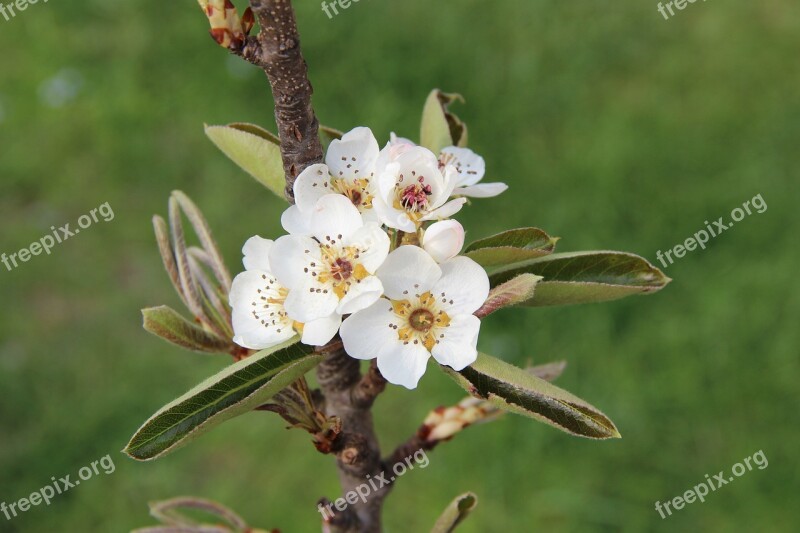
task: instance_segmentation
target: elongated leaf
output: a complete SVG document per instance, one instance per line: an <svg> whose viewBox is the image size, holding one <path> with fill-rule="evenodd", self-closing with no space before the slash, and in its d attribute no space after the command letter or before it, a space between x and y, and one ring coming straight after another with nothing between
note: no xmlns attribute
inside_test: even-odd
<svg viewBox="0 0 800 533"><path fill-rule="evenodd" d="M459 496L455 499L451 503L437 521L430 533L450 533L476 508L478 501L477 497L472 491Z"/></svg>
<svg viewBox="0 0 800 533"><path fill-rule="evenodd" d="M533 299L536 285L543 277L525 273L493 288L490 293L486 301L480 309L474 313L477 317L482 318L502 308L522 304Z"/></svg>
<svg viewBox="0 0 800 533"><path fill-rule="evenodd" d="M191 323L174 310L167 306L143 309L143 326L145 330L171 343L192 351L208 353L226 353L230 351L232 343Z"/></svg>
<svg viewBox="0 0 800 533"><path fill-rule="evenodd" d="M176 526L196 526L201 524L187 513L193 511L199 511L213 516L215 521L222 520L235 531L245 531L248 527L247 523L236 513L220 503L202 498L190 497L179 497L168 500L149 503L150 515L164 524Z"/></svg>
<svg viewBox="0 0 800 533"><path fill-rule="evenodd" d="M222 422L249 411L263 404L282 389L317 365L324 356L314 352L310 347L300 344L296 338L270 349L262 351L232 365L202 383L154 414L134 435L123 452L138 460L153 460L172 452Z"/></svg>
<svg viewBox="0 0 800 533"><path fill-rule="evenodd" d="M466 247L465 254L480 264L490 272L515 263L545 256L551 254L555 248L556 243L559 239L551 236L539 228L520 228L507 231L473 242Z"/></svg>
<svg viewBox="0 0 800 533"><path fill-rule="evenodd" d="M250 123L240 122L228 124L228 127L255 135L260 137L280 147L280 140L278 136L258 125Z"/></svg>
<svg viewBox="0 0 800 533"><path fill-rule="evenodd" d="M284 198L284 190L285 184L284 171L279 146L275 144L273 135L253 125L234 124L230 126L205 126L205 133L220 150L241 168L247 172L279 197Z"/></svg>
<svg viewBox="0 0 800 533"><path fill-rule="evenodd" d="M441 367L458 383L473 396L489 400L493 404L502 409L542 421L573 435L596 439L620 438L619 433L613 422L599 410L572 394L526 371L482 353L474 364L458 373L448 367Z"/></svg>
<svg viewBox="0 0 800 533"><path fill-rule="evenodd" d="M555 254L545 257L521 262L493 272L489 277L493 287L524 273L536 274L545 278L537 284L535 297L523 305L535 307L609 301L635 294L647 294L659 291L671 281L663 272L644 259L634 254L610 251L592 251L586 252Z"/></svg>
<svg viewBox="0 0 800 533"><path fill-rule="evenodd" d="M420 144L438 155L443 148L450 146L467 146L467 126L456 115L450 112L448 108L450 104L457 100L463 103L464 99L461 95L444 93L436 89L429 94L424 107L421 125Z"/></svg>

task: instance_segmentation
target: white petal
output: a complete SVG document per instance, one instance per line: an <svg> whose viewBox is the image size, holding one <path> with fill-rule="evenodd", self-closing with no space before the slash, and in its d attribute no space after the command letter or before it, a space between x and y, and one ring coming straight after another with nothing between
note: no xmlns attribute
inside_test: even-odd
<svg viewBox="0 0 800 533"><path fill-rule="evenodd" d="M455 167L451 165L449 165L444 168L443 174L444 182L444 189L440 197L436 199L436 201L433 205L434 209L443 205L452 195L453 191L457 185L460 178Z"/></svg>
<svg viewBox="0 0 800 533"><path fill-rule="evenodd" d="M233 341L240 346L252 349L262 349L270 347L290 338L295 334L291 320L281 314L283 310L281 305L268 303L268 298L278 297L278 287L275 279L267 272L256 270L249 270L236 276L233 282L229 298L232 309L232 323L234 331Z"/></svg>
<svg viewBox="0 0 800 533"><path fill-rule="evenodd" d="M314 278L308 276L301 285L291 290L285 302L285 310L293 320L304 323L328 317L336 311L339 299L330 286L321 284Z"/></svg>
<svg viewBox="0 0 800 533"><path fill-rule="evenodd" d="M442 270L433 258L421 248L414 246L401 246L389 254L385 262L378 270L377 274L383 284L385 294L392 300L404 300L415 294L420 294L429 290L439 281L442 274Z"/></svg>
<svg viewBox="0 0 800 533"><path fill-rule="evenodd" d="M359 229L342 243L346 246L354 246L358 248L359 252L359 257L358 261L365 267L368 272L373 273L383 264L389 252L390 246L390 240L386 232L377 223L369 222Z"/></svg>
<svg viewBox="0 0 800 533"><path fill-rule="evenodd" d="M310 235L310 216L309 212L303 213L297 205L292 205L283 212L281 216L281 225L289 234L298 235Z"/></svg>
<svg viewBox="0 0 800 533"><path fill-rule="evenodd" d="M452 194L456 196L462 196L480 198L485 198L494 197L499 195L506 191L509 187L504 183L499 182L495 183L483 183L471 186L456 188Z"/></svg>
<svg viewBox="0 0 800 533"><path fill-rule="evenodd" d="M436 330L444 335L432 349L432 354L436 361L443 365L447 365L457 371L462 370L477 360L477 342L481 323L477 316L463 314L452 317L448 327Z"/></svg>
<svg viewBox="0 0 800 533"><path fill-rule="evenodd" d="M326 155L326 162L330 170L330 175L336 178L343 178L349 180L361 178L369 178L374 174L375 165L379 152L379 146L370 129L365 127L358 127L343 135L342 140L332 140Z"/></svg>
<svg viewBox="0 0 800 533"><path fill-rule="evenodd" d="M242 250L244 256L243 263L246 270L259 270L271 272L269 258L269 254L274 241L256 236L254 236L247 240Z"/></svg>
<svg viewBox="0 0 800 533"><path fill-rule="evenodd" d="M421 377L425 373L430 354L424 346L411 343L407 344L399 344L393 343L379 353L378 358L378 367L382 375L391 383L411 389L416 388Z"/></svg>
<svg viewBox="0 0 800 533"><path fill-rule="evenodd" d="M434 220L439 220L449 218L460 210L466 202L466 198L458 198L448 202L441 207L422 218L423 221Z"/></svg>
<svg viewBox="0 0 800 533"><path fill-rule="evenodd" d="M321 164L316 164L308 167L297 177L293 187L296 204L301 212L310 212L314 207L319 199L324 195L334 193L331 186L328 166Z"/></svg>
<svg viewBox="0 0 800 533"><path fill-rule="evenodd" d="M421 183L430 187L431 192L429 198L430 205L437 207L447 199L444 178L438 167L438 161L430 150L417 146L400 155L397 160L400 166L395 180L396 186L402 189L416 183Z"/></svg>
<svg viewBox="0 0 800 533"><path fill-rule="evenodd" d="M313 234L323 245L334 241L339 242L348 238L363 226L363 220L358 210L347 197L340 195L326 195L318 200L311 217L310 226Z"/></svg>
<svg viewBox="0 0 800 533"><path fill-rule="evenodd" d="M433 288L432 292L437 299L441 298L447 301L441 306L449 315L466 314L471 314L481 307L488 297L490 286L487 273L480 265L470 258L460 256L452 259L441 265L442 277Z"/></svg>
<svg viewBox="0 0 800 533"><path fill-rule="evenodd" d="M285 327L279 332L273 328L267 329L262 326L258 326L239 334L235 334L232 340L236 344L242 347L255 350L263 350L279 344L293 337L297 333L290 327Z"/></svg>
<svg viewBox="0 0 800 533"><path fill-rule="evenodd" d="M393 162L401 155L417 145L408 139L397 137L394 133L390 133L390 142L380 151L376 165L376 170L379 171L383 170L387 164Z"/></svg>
<svg viewBox="0 0 800 533"><path fill-rule="evenodd" d="M471 150L466 148L452 146L443 149L440 155L440 160L446 164L455 165L459 175L458 186L465 186L477 184L484 176L485 172L485 162L483 158Z"/></svg>
<svg viewBox="0 0 800 533"><path fill-rule="evenodd" d="M282 237L275 241L270 252L270 264L272 268L272 272L281 284L290 289L301 286L309 275L305 271L311 262L319 261L321 257L319 244L310 237L294 235L289 235Z"/></svg>
<svg viewBox="0 0 800 533"><path fill-rule="evenodd" d="M314 346L323 346L332 340L336 334L342 322L342 316L335 313L327 317L311 321L304 324L301 342L307 345Z"/></svg>
<svg viewBox="0 0 800 533"><path fill-rule="evenodd" d="M343 315L357 312L368 307L377 301L383 293L383 286L380 280L375 276L370 276L363 279L359 282L354 282L349 288L345 296L341 299L337 308L337 312Z"/></svg>
<svg viewBox="0 0 800 533"><path fill-rule="evenodd" d="M341 325L340 334L346 352L352 357L363 360L376 359L380 350L392 344L401 344L398 334L390 325L398 321L390 302L385 299L380 299L369 307L348 317Z"/></svg>
<svg viewBox="0 0 800 533"><path fill-rule="evenodd" d="M425 232L422 243L424 250L430 254L437 262L442 263L456 256L461 250L464 244L465 234L463 226L458 222L454 220L447 220L433 223Z"/></svg>

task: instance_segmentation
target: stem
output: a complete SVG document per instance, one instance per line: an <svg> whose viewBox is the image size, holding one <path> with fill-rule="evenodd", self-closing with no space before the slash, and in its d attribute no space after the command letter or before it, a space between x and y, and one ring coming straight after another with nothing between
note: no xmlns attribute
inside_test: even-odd
<svg viewBox="0 0 800 533"><path fill-rule="evenodd" d="M323 151L318 132L319 124L311 104L313 89L307 75L307 65L302 55L294 11L290 0L249 0L252 10L261 27L257 40L257 58L247 58L262 67L269 79L275 104L275 116L281 143L281 149L286 181L285 195L291 204L294 200L293 185L296 178L308 165L323 162Z"/></svg>
<svg viewBox="0 0 800 533"><path fill-rule="evenodd" d="M302 55L295 16L290 0L249 0L252 10L261 27L258 38L249 38L235 53L264 69L270 83L275 103L275 115L279 134L286 181L286 198L294 204L293 185L298 174L309 165L322 162L323 152L318 133L318 123L311 104L312 88L308 78L307 67ZM327 356L318 367L318 378L326 417L338 416L342 423L342 431L334 444L343 496L365 482L367 476L380 475L382 470L380 447L374 430L371 405L387 384L374 365L362 379L359 361L349 357L335 339L325 350ZM338 512L327 524L337 532L381 533L381 506L389 488L383 488L372 493L367 501L350 504L345 512Z"/></svg>

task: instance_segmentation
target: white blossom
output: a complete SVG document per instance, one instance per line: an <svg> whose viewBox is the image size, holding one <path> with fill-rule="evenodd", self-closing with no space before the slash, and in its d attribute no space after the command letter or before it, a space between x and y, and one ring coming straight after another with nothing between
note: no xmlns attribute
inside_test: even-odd
<svg viewBox="0 0 800 533"><path fill-rule="evenodd" d="M417 386L431 356L439 363L460 371L477 359L477 342L481 321L473 314L485 301L489 293L489 279L483 268L471 259L464 257L455 257L439 265L430 255L420 248L412 246L401 246L390 254L378 272L386 295L367 308L352 315L342 323L340 332L346 352L354 358L367 360L377 358L378 369L388 381L412 389Z"/></svg>
<svg viewBox="0 0 800 533"><path fill-rule="evenodd" d="M342 317L331 316L303 323L297 322L289 317L284 305L289 292L285 286L279 283L273 274L270 266L269 253L274 243L270 240L256 236L249 239L243 248L245 271L237 275L232 284L229 300L232 309L233 341L240 346L251 349L265 349L285 341L297 334L302 334L302 342L311 345L324 345L332 339L338 330Z"/></svg>
<svg viewBox="0 0 800 533"><path fill-rule="evenodd" d="M389 237L377 223L364 221L357 208L344 195L328 194L318 199L310 215L308 223L309 235L289 235L278 238L269 254L270 263L277 280L290 290L284 305L290 318L303 322L353 313L369 306L383 294L383 286L375 273L387 257L390 245Z"/></svg>

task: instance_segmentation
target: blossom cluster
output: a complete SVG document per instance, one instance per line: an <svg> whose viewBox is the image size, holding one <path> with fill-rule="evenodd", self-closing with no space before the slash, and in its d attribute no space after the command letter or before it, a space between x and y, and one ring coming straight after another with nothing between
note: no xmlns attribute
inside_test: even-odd
<svg viewBox="0 0 800 533"><path fill-rule="evenodd" d="M243 247L245 271L236 276L230 293L235 343L249 349L266 349L301 334L301 343L322 347L339 334L348 355L361 360L377 359L378 368L389 382L415 389L431 358L458 371L475 362L480 321L473 313L486 301L490 287L486 271L472 259L459 255L464 243L464 229L457 221L448 219L463 207L467 197L492 197L507 189L504 183L480 183L485 173L484 159L467 148L447 147L439 154L394 135L382 151L369 128L358 127L329 144L324 164L308 166L298 177L294 185L295 204L282 213L281 222L288 234L274 241L254 236Z"/></svg>

